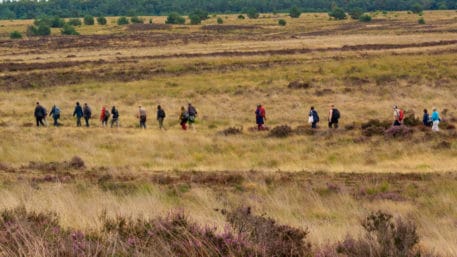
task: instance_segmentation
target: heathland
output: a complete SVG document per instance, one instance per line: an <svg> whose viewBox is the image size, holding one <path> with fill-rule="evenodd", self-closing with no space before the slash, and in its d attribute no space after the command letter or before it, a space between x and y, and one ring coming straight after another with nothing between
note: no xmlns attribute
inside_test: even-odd
<svg viewBox="0 0 457 257"><path fill-rule="evenodd" d="M318 256L320 249L344 240L348 233L356 237L363 231L360 221L370 213L380 210L415 223L421 240L418 247L445 256L457 256L457 176L455 172L457 151L455 125L457 119L455 86L457 82L457 11L425 11L420 25L418 15L405 12L369 13L374 18L368 23L350 19L340 21L330 20L325 13L303 14L294 20L285 14L260 14L259 19L241 19L236 15L215 15L199 25L164 25L166 17L141 17L152 24L117 25L115 17L108 17L108 25L77 26L80 36L62 36L58 29L53 29L51 36L9 40L10 31L25 33L32 20L0 21L0 209L9 209L20 206L29 211L56 212L61 228L101 234L104 216L156 218L178 209L199 224L217 227L217 233L222 233L227 224L224 214L248 206L257 214L264 214L282 224L309 231L307 238ZM62 109L61 127L35 128L33 110L37 100L49 110L54 103ZM76 101L91 105L95 117L91 128L77 128L72 113ZM120 128L101 128L97 118L101 107L114 105L120 110ZM439 134L420 126L423 108L437 107L443 119ZM178 123L179 109L191 102L199 112L194 130L182 131ZM388 129L393 120L393 104L406 110L408 127L398 130ZM339 130L327 130L326 121L329 104L335 104L342 115ZM268 131L256 132L254 110L259 102L266 107ZM310 106L317 108L322 120L318 130L310 130L306 121ZM139 104L145 106L149 116L147 130L140 130L135 116ZM24 257L35 250L37 256L46 256L43 241L21 248ZM155 118L155 108L160 103L167 113L164 131L159 130ZM8 256L4 243L6 239L0 234L0 253ZM285 26L277 25L280 18L287 22Z"/></svg>

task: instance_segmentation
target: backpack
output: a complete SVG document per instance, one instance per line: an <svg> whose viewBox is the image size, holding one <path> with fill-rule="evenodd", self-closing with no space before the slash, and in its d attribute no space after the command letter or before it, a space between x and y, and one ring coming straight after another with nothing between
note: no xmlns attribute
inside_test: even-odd
<svg viewBox="0 0 457 257"><path fill-rule="evenodd" d="M160 109L159 112L159 117L161 118L165 118L166 116L165 111L162 109Z"/></svg>
<svg viewBox="0 0 457 257"><path fill-rule="evenodd" d="M60 114L60 110L57 106L56 108L55 106L53 114L56 116L59 116Z"/></svg>
<svg viewBox="0 0 457 257"><path fill-rule="evenodd" d="M333 109L332 114L332 118L336 120L339 120L340 118L340 113L338 109Z"/></svg>
<svg viewBox="0 0 457 257"><path fill-rule="evenodd" d="M402 121L404 118L404 111L405 110L401 109L399 111L399 119L398 117L399 121Z"/></svg>
<svg viewBox="0 0 457 257"><path fill-rule="evenodd" d="M110 112L107 110L105 110L104 116L105 114L105 119L108 119L110 116Z"/></svg>

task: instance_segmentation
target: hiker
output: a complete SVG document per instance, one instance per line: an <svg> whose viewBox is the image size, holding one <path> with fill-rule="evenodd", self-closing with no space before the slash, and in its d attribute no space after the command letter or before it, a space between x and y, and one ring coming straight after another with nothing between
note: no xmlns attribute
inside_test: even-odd
<svg viewBox="0 0 457 257"><path fill-rule="evenodd" d="M187 110L189 118L188 116L188 118L189 128L193 129L193 123L195 123L196 115L197 117L197 112L194 106L193 107L191 103L189 103L188 106L188 110Z"/></svg>
<svg viewBox="0 0 457 257"><path fill-rule="evenodd" d="M431 118L432 122L432 131L438 132L439 130L440 117L436 107L434 107L433 110Z"/></svg>
<svg viewBox="0 0 457 257"><path fill-rule="evenodd" d="M112 106L111 112L112 116L111 124L111 128L113 128L113 126L115 123L117 128L119 127L119 123L118 119L119 117L119 113L115 106Z"/></svg>
<svg viewBox="0 0 457 257"><path fill-rule="evenodd" d="M399 109L397 105L395 105L393 106L394 114L394 121L393 126L401 126L404 118L404 110L400 109Z"/></svg>
<svg viewBox="0 0 457 257"><path fill-rule="evenodd" d="M313 106L312 106L310 110L309 115L308 122L311 123L311 128L317 128L317 124L319 121L319 117L317 112Z"/></svg>
<svg viewBox="0 0 457 257"><path fill-rule="evenodd" d="M427 109L424 109L423 120L423 125L427 127L431 127L433 122L432 121L429 114Z"/></svg>
<svg viewBox="0 0 457 257"><path fill-rule="evenodd" d="M338 124L340 116L340 113L338 109L337 110L333 104L330 107L329 115L328 120L328 127L330 128L334 127L335 129L338 128Z"/></svg>
<svg viewBox="0 0 457 257"><path fill-rule="evenodd" d="M109 121L110 114L109 110L104 106L103 105L100 116L100 120L102 123L102 127L106 127L107 125L108 119Z"/></svg>
<svg viewBox="0 0 457 257"><path fill-rule="evenodd" d="M86 102L85 104L84 102L83 112L83 116L85 120L85 124L87 128L88 127L90 126L89 122L89 118L90 119L92 114L91 109Z"/></svg>
<svg viewBox="0 0 457 257"><path fill-rule="evenodd" d="M76 123L77 127L81 127L81 119L83 116L83 112L82 107L81 107L79 102L76 102L76 104L73 114L73 116L76 116Z"/></svg>
<svg viewBox="0 0 457 257"><path fill-rule="evenodd" d="M137 117L139 120L140 124L140 128L146 129L146 118L147 120L146 110L141 106L139 106L139 110L137 116Z"/></svg>
<svg viewBox="0 0 457 257"><path fill-rule="evenodd" d="M42 106L41 106L39 102L36 102L36 106L34 111L34 115L36 119L36 124L38 128L41 124L41 126L45 126L43 120L46 116L46 109Z"/></svg>
<svg viewBox="0 0 457 257"><path fill-rule="evenodd" d="M50 117L51 115L54 121L54 124L53 124L56 128L59 125L58 120L59 118L60 120L60 112L61 112L59 107L58 107L54 104L52 108L50 113L49 114Z"/></svg>
<svg viewBox="0 0 457 257"><path fill-rule="evenodd" d="M166 114L164 110L161 106L162 105L158 105L157 108L157 119L159 123L159 127L160 129L164 129L163 124L163 122L166 116Z"/></svg>
<svg viewBox="0 0 457 257"><path fill-rule="evenodd" d="M181 107L181 112L179 117L180 123L181 126L183 130L187 130L187 126L186 123L188 122L189 116L189 115L184 106Z"/></svg>
<svg viewBox="0 0 457 257"><path fill-rule="evenodd" d="M260 104L258 104L255 112L256 118L256 123L259 131L265 129L264 125L266 118L266 112L264 107Z"/></svg>

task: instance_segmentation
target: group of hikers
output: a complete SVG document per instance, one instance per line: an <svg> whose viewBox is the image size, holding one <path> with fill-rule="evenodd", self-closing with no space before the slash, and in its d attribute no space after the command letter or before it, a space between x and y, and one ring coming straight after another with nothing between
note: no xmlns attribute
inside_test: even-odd
<svg viewBox="0 0 457 257"><path fill-rule="evenodd" d="M423 113L424 111L422 122L424 126L431 127L433 131L439 131L439 124L441 120L438 112L436 107L433 107L431 116L429 115L428 110L424 108ZM329 109L328 116L328 128L338 128L339 121L340 117L340 111L332 104ZM257 130L265 130L266 112L265 108L259 103L255 112L256 118ZM393 117L394 119L393 126L399 126L403 125L405 114L404 110L397 107L397 105L393 105ZM320 119L318 114L313 105L310 109L308 116L308 122L311 126L311 128L316 129Z"/></svg>
<svg viewBox="0 0 457 257"><path fill-rule="evenodd" d="M112 106L111 110L104 105L101 110L99 118L102 127L107 127L109 122L111 128L115 127L119 127L119 112L116 106ZM76 118L76 126L81 128L82 124L81 119L84 119L86 127L90 127L90 121L92 118L92 110L86 102L83 106L78 102L76 102L72 116ZM183 130L187 130L187 128L193 128L197 115L197 110L190 102L187 109L183 105L181 108L181 112L179 118L180 125ZM37 101L34 113L36 121L36 126L47 126L46 116L48 118L47 110ZM139 106L137 116L140 128L146 129L147 113L144 107ZM61 117L61 111L59 107L54 104L49 114L52 117L54 126L60 126L59 120ZM164 124L164 120L166 116L165 110L158 104L156 116L160 129L165 129Z"/></svg>
<svg viewBox="0 0 457 257"><path fill-rule="evenodd" d="M192 128L197 116L197 109L189 102L187 109L182 105L179 117L179 123L182 129L185 130ZM107 127L111 116L110 127L119 127L119 112L115 105L110 110L103 105L99 118L102 127ZM86 128L90 126L90 120L92 117L92 110L86 102L82 107L77 101L73 113L73 117L76 117L76 126L82 127L81 119L84 118ZM430 116L427 109L422 110L424 112L422 121L424 126L431 127L433 131L439 131L440 116L435 106ZM48 115L45 108L37 101L34 114L37 126L47 126L46 119ZM329 109L328 114L328 128L332 128L337 129L340 117L340 111L332 104ZM259 130L265 130L266 112L265 107L258 103L255 113L257 128ZM393 126L402 126L405 116L405 112L396 105L393 105L393 115L394 119ZM311 126L315 130L320 120L317 110L312 106L308 114L308 122ZM140 128L146 129L147 114L144 107L139 106L137 116ZM165 110L158 104L156 116L160 129L165 129L163 124L166 116ZM50 113L54 121L54 126L59 126L59 121L62 110L54 104Z"/></svg>

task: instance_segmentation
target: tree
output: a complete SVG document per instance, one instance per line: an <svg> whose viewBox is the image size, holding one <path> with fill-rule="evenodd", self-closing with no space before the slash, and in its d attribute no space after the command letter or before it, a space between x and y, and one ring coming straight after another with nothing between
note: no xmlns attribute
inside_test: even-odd
<svg viewBox="0 0 457 257"><path fill-rule="evenodd" d="M351 9L348 13L351 18L355 20L358 20L360 17L364 12L365 11L361 8L358 7L356 8Z"/></svg>
<svg viewBox="0 0 457 257"><path fill-rule="evenodd" d="M99 17L97 17L97 23L100 25L106 25L107 23L107 21L105 17L101 16Z"/></svg>
<svg viewBox="0 0 457 257"><path fill-rule="evenodd" d="M65 22L62 18L57 17L53 17L51 20L51 22L50 26L53 28L62 28L64 26Z"/></svg>
<svg viewBox="0 0 457 257"><path fill-rule="evenodd" d="M342 20L347 18L346 14L344 10L338 7L334 7L336 8L333 8L331 12L329 12L329 16L337 20Z"/></svg>
<svg viewBox="0 0 457 257"><path fill-rule="evenodd" d="M27 30L27 35L32 36L46 36L51 34L51 27L44 23L42 23L38 25L39 26L33 25L29 26Z"/></svg>
<svg viewBox="0 0 457 257"><path fill-rule="evenodd" d="M177 13L170 13L167 18L166 22L164 23L169 24L184 24L185 22L185 18L181 16Z"/></svg>
<svg viewBox="0 0 457 257"><path fill-rule="evenodd" d="M129 24L129 19L128 21L127 17L123 16L121 17L117 20L117 24L120 25L124 25Z"/></svg>
<svg viewBox="0 0 457 257"><path fill-rule="evenodd" d="M423 12L423 6L421 4L417 3L416 3L412 6L411 11L414 12L412 13L419 14Z"/></svg>
<svg viewBox="0 0 457 257"><path fill-rule="evenodd" d="M295 18L299 18L301 14L301 11L296 7L292 7L290 10L289 15L290 17Z"/></svg>
<svg viewBox="0 0 457 257"><path fill-rule="evenodd" d="M223 20L221 17L218 17L217 20L217 24L223 24L224 21Z"/></svg>
<svg viewBox="0 0 457 257"><path fill-rule="evenodd" d="M80 19L76 18L73 18L69 20L68 23L69 24L73 26L80 26L82 24Z"/></svg>
<svg viewBox="0 0 457 257"><path fill-rule="evenodd" d="M80 34L76 31L75 27L67 23L68 24L65 24L61 30L61 34L64 35L78 35Z"/></svg>
<svg viewBox="0 0 457 257"><path fill-rule="evenodd" d="M260 15L258 11L253 7L250 8L246 10L246 15L247 13L248 18L253 19L257 19L259 16Z"/></svg>
<svg viewBox="0 0 457 257"><path fill-rule="evenodd" d="M207 11L200 10L196 10L191 13L194 15L195 15L199 16L202 21L205 20L207 20L209 18L208 13Z"/></svg>
<svg viewBox="0 0 457 257"><path fill-rule="evenodd" d="M281 26L286 26L287 23L286 22L284 19L280 19L279 21L278 19L278 25Z"/></svg>
<svg viewBox="0 0 457 257"><path fill-rule="evenodd" d="M201 20L202 21L200 17L201 16L196 15L198 14L193 13L189 15L190 23L193 25L201 24Z"/></svg>
<svg viewBox="0 0 457 257"><path fill-rule="evenodd" d="M10 33L10 39L20 39L22 38L22 34L21 33L17 31L14 31Z"/></svg>
<svg viewBox="0 0 457 257"><path fill-rule="evenodd" d="M94 17L90 15L86 15L84 18L84 24L87 25L94 25L95 21L94 22Z"/></svg>

